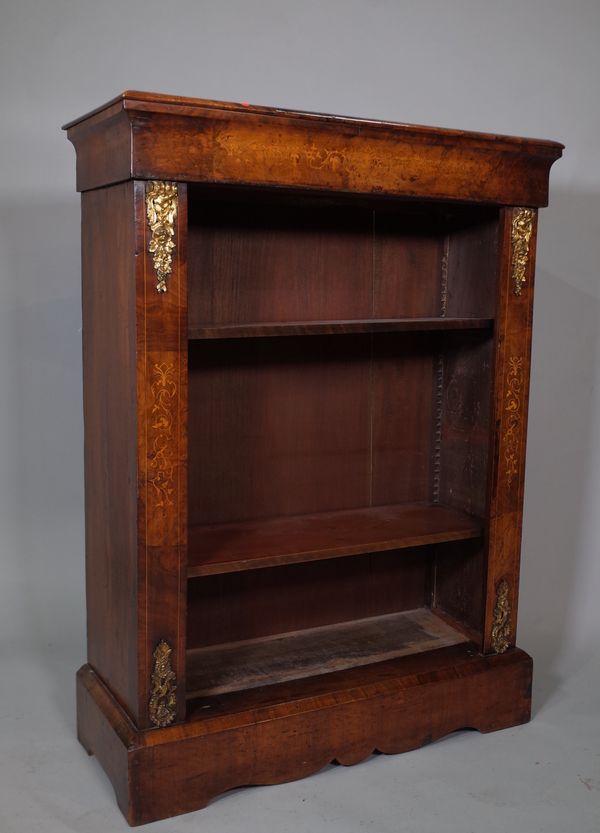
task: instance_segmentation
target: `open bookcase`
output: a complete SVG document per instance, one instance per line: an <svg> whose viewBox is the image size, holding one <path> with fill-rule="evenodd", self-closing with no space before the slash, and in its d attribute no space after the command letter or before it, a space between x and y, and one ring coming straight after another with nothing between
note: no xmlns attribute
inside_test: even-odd
<svg viewBox="0 0 600 833"><path fill-rule="evenodd" d="M78 674L78 730L83 745L101 759L129 823L136 824L195 809L230 787L300 778L334 760L350 765L373 752L404 752L464 726L491 732L529 719L531 660L513 644L515 637L537 206L546 204L549 167L562 151L556 143L378 123L139 93L127 93L66 127L78 154L78 189L82 190L88 662Z"/></svg>

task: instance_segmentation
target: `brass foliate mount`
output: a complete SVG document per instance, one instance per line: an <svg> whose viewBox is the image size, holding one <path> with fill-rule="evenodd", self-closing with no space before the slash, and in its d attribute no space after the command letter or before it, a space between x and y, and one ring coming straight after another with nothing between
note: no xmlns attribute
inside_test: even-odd
<svg viewBox="0 0 600 833"><path fill-rule="evenodd" d="M176 676L172 669L171 662L172 649L163 639L157 646L153 653L154 663L151 681L152 682L151 697L149 703L149 716L152 723L159 728L163 728L169 725L175 720L176 712Z"/></svg>
<svg viewBox="0 0 600 833"><path fill-rule="evenodd" d="M513 212L511 233L512 249L512 269L513 291L516 296L520 296L525 283L529 253L535 215L535 210L528 208L516 208Z"/></svg>
<svg viewBox="0 0 600 833"><path fill-rule="evenodd" d="M168 291L167 279L172 274L172 261L174 248L175 224L178 206L177 187L176 183L157 181L149 181L146 187L146 215L151 234L148 250L152 256L157 279L156 289L160 294Z"/></svg>
<svg viewBox="0 0 600 833"><path fill-rule="evenodd" d="M510 643L509 639L511 634L511 609L509 601L509 586L506 580L503 579L498 585L492 623L491 638L492 647L496 653L501 654L505 652L509 647Z"/></svg>

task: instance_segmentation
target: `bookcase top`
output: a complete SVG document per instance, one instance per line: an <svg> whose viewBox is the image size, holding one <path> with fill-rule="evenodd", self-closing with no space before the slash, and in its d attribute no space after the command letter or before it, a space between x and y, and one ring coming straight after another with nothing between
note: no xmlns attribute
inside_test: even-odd
<svg viewBox="0 0 600 833"><path fill-rule="evenodd" d="M87 190L131 178L161 178L185 181L291 187L343 192L539 206L547 204L548 169L562 154L563 144L553 141L307 112L136 91L127 91L63 126L78 152L77 190Z"/></svg>

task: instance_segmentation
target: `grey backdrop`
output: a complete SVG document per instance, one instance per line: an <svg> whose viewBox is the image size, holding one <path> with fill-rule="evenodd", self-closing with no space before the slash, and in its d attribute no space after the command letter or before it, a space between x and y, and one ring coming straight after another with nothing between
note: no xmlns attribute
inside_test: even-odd
<svg viewBox="0 0 600 833"><path fill-rule="evenodd" d="M75 155L59 125L128 88L555 139L566 143L566 155L552 170L549 209L541 210L529 431L519 644L535 656L538 706L593 657L600 627L600 508L600 439L596 426L600 407L599 348L600 178L599 151L600 3L596 0L422 0L415 2L384 0L237 0L93 0L2 0L0 7L0 86L2 107L0 201L0 635L2 656L17 660L27 652L45 669L47 700L57 707L67 733L72 731L72 674L85 655L79 237L79 199L75 192Z"/></svg>

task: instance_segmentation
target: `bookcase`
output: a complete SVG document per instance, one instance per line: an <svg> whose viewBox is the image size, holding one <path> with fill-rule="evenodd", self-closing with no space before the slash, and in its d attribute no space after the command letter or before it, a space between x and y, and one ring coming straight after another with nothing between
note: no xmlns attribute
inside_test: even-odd
<svg viewBox="0 0 600 833"><path fill-rule="evenodd" d="M408 751L463 727L489 732L528 721L530 715L531 659L515 646L537 212L547 201L549 168L563 150L559 143L346 118L128 91L65 127L77 151L77 185L82 201L83 327L88 661L77 676L78 738L106 769L128 823L135 825L200 808L218 794L241 785L277 783L309 775L333 761L351 765L372 754Z"/></svg>

